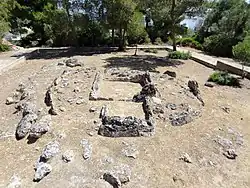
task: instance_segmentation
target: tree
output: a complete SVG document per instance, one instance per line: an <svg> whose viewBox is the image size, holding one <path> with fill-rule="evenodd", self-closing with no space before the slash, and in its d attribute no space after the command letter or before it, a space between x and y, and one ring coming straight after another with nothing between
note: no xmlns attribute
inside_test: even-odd
<svg viewBox="0 0 250 188"><path fill-rule="evenodd" d="M49 38L49 37L45 32L45 27L47 23L46 16L44 13L45 9L51 8L49 9L54 10L56 10L56 1L52 0L37 0L31 1L15 0L15 1L18 5L11 11L11 15L10 19L11 23L11 29L14 31L19 31L24 27L26 27L32 29L34 33L30 36L29 37L34 39L34 40L38 41L38 45L44 45Z"/></svg>
<svg viewBox="0 0 250 188"><path fill-rule="evenodd" d="M146 32L143 20L143 15L142 13L137 11L137 12L134 13L132 20L128 25L127 36L128 36L128 40L129 44L137 44L143 41L147 36L147 32Z"/></svg>
<svg viewBox="0 0 250 188"><path fill-rule="evenodd" d="M204 49L214 55L221 56L225 56L229 57L232 56L232 47L244 40L245 34L245 29L247 25L250 15L250 5L245 2L245 0L219 0L212 5L208 12L205 20L203 25L199 31L197 39L202 43L204 43Z"/></svg>
<svg viewBox="0 0 250 188"><path fill-rule="evenodd" d="M235 58L239 59L242 63L242 70L243 74L242 77L244 78L245 74L244 76L244 65L250 65L250 35L248 36L246 36L243 42L239 42L236 46L233 47L233 54Z"/></svg>
<svg viewBox="0 0 250 188"><path fill-rule="evenodd" d="M107 9L107 20L113 31L112 34L112 39L113 37L113 33L115 29L118 29L119 31L120 42L119 43L119 49L122 50L124 49L125 41L125 35L127 31L129 23L132 21L133 17L136 7L136 3L132 0L111 0L113 1L106 0L104 4L105 4L105 8Z"/></svg>
<svg viewBox="0 0 250 188"><path fill-rule="evenodd" d="M191 17L201 13L202 9L203 0L184 0L180 1L176 0L171 0L171 4L170 15L170 26L171 36L173 43L173 51L176 51L176 38L177 30L180 26L180 22L184 20L185 18L185 16Z"/></svg>
<svg viewBox="0 0 250 188"><path fill-rule="evenodd" d="M0 3L1 10L0 13L0 43L1 43L3 36L4 38L5 33L9 31L10 27L9 19L10 17L10 12L16 5L15 1L7 0L1 0Z"/></svg>
<svg viewBox="0 0 250 188"><path fill-rule="evenodd" d="M157 30L161 31L163 34L161 35L170 35L171 38L173 43L173 50L176 51L176 36L181 33L185 32L184 28L181 24L181 23L185 18L186 17L190 17L195 16L198 14L202 13L203 8L201 5L203 4L203 0L155 0L151 9L152 18L154 23L154 27L157 27Z"/></svg>

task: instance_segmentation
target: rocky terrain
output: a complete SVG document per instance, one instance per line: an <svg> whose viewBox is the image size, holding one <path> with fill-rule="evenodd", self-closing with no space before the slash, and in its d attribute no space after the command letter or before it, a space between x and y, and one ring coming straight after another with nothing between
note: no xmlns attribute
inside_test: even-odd
<svg viewBox="0 0 250 188"><path fill-rule="evenodd" d="M23 64L18 65L0 76L0 108L1 112L0 143L1 160L0 165L0 187L50 187L117 188L121 187L128 188L203 187L250 187L250 148L248 144L250 137L250 80L242 80L242 88L237 88L214 85L206 82L213 70L203 66L190 60L182 61L176 61L168 59L166 50L153 55L139 51L137 56L133 56L134 50L122 53L84 54L51 55L41 53L31 57Z"/></svg>

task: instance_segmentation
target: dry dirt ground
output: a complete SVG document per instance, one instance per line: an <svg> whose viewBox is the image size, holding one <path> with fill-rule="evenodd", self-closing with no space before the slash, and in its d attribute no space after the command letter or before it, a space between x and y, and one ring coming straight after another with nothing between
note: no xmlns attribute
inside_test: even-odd
<svg viewBox="0 0 250 188"><path fill-rule="evenodd" d="M0 165L0 187L7 187L11 182L11 177L15 175L21 178L21 186L26 188L33 187L39 188L51 187L55 188L68 187L90 188L113 187L102 179L104 172L116 166L127 165L131 171L130 181L121 187L128 188L166 188L170 187L215 188L237 188L250 187L250 148L249 144L250 138L250 84L249 80L244 80L242 88L216 86L212 88L203 86L213 70L203 66L191 60L183 61L171 61L166 59L167 51L160 51L156 54L145 53L141 51L137 57L133 57L134 50L122 53L93 54L77 55L73 56L84 63L84 67L73 67L75 68L57 65L68 56L45 56L41 55L18 65L0 76L0 154L1 158ZM168 103L180 104L187 103L195 109L201 111L201 116L190 123L182 126L172 126L168 119L159 118L155 114L156 126L155 135L150 137L133 137L111 138L98 135L97 130L100 121L99 116L100 109L105 103L108 107L110 115L135 116L140 118L144 116L140 103L126 102L117 100L131 98L142 89L137 83L110 81L108 71L113 68L118 68L122 70L148 70L152 71L154 81L161 95L162 105L164 106ZM54 79L60 76L65 69L71 72L64 79L65 86L58 89L56 97L58 107L64 107L65 111L56 116L52 116L52 123L50 131L44 135L34 143L28 143L27 139L16 141L15 136L16 127L21 118L21 113L15 113L15 104L6 106L5 101L16 89L20 83L32 86L35 92L33 101L42 113L48 113L48 108L44 103L44 99L47 88L52 84ZM54 140L60 142L60 152L49 162L53 168L52 172L39 182L33 182L34 172L34 165L39 157L45 145ZM101 96L112 97L115 101L89 101L89 94L96 71L101 71L103 75L103 80L101 84ZM231 140L238 156L234 159L229 159L223 155L223 148L217 141L219 137ZM187 89L188 80L197 80L200 86L201 95L205 103L204 108L200 103ZM82 156L83 150L80 144L82 139L88 139L92 146L92 154L90 160L84 160ZM62 154L67 150L73 150L75 157L71 163L62 162ZM124 155L123 150L130 147L136 149L137 155L135 159ZM177 73L177 78L173 79L163 74L167 69ZM192 163L187 163L179 158L186 152L191 158ZM92 107L96 107L97 111L93 113L88 111ZM79 99L81 104L75 104ZM223 108L229 109L227 113Z"/></svg>

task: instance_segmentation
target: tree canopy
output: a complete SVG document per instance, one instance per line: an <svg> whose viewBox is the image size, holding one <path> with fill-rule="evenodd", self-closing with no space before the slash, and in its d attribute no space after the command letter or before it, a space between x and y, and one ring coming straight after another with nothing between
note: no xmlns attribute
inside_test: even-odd
<svg viewBox="0 0 250 188"><path fill-rule="evenodd" d="M6 32L11 32L15 34L21 34L25 28L31 29L33 33L22 39L19 45L26 46L88 46L108 45L117 46L122 50L126 44L134 44L152 41L152 42L161 40L165 42L169 42L173 44L173 50L176 50L176 44L179 36L190 37L185 41L192 41L191 46L197 46L212 54L220 56L231 56L238 53L233 52L233 46L239 45L242 49L248 38L246 39L247 33L250 29L250 5L244 0L220 0L216 1L200 0L31 0L2 0L0 3L1 8L0 15L0 37L2 38ZM193 32L183 25L182 21L187 18L195 17L197 16L203 17ZM240 57L238 54L234 56Z"/></svg>

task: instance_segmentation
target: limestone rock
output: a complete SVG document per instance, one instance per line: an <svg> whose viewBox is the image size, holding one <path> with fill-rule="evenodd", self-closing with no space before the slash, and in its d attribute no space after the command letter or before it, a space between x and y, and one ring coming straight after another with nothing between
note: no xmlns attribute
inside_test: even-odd
<svg viewBox="0 0 250 188"><path fill-rule="evenodd" d="M103 179L109 183L109 184L113 186L113 188L119 188L121 187L121 183L118 176L114 173L107 172L103 175Z"/></svg>
<svg viewBox="0 0 250 188"><path fill-rule="evenodd" d="M162 104L161 99L156 97L152 97L152 100L154 104L161 105Z"/></svg>
<svg viewBox="0 0 250 188"><path fill-rule="evenodd" d="M34 124L32 125L29 135L29 137L38 139L39 138L44 134L49 131L51 124L51 116L49 115L45 115L47 116L44 116Z"/></svg>
<svg viewBox="0 0 250 188"><path fill-rule="evenodd" d="M225 156L229 159L236 159L237 155L238 156L235 150L236 149L228 149L222 154Z"/></svg>
<svg viewBox="0 0 250 188"><path fill-rule="evenodd" d="M231 141L228 139L218 136L217 137L215 140L216 144L217 143L225 149L228 149L232 148L233 144L232 141Z"/></svg>
<svg viewBox="0 0 250 188"><path fill-rule="evenodd" d="M172 103L167 103L166 106L166 108L173 110L176 110L177 109L177 105Z"/></svg>
<svg viewBox="0 0 250 188"><path fill-rule="evenodd" d="M108 116L108 109L106 105L104 105L101 109L100 113L99 118L102 119L107 116Z"/></svg>
<svg viewBox="0 0 250 188"><path fill-rule="evenodd" d="M229 114L230 112L230 108L228 107L222 107L222 110L227 113Z"/></svg>
<svg viewBox="0 0 250 188"><path fill-rule="evenodd" d="M204 85L208 87L213 88L215 85L215 83L211 82L206 82Z"/></svg>
<svg viewBox="0 0 250 188"><path fill-rule="evenodd" d="M183 156L182 156L178 159L182 160L187 163L192 163L191 157L186 153L184 153Z"/></svg>
<svg viewBox="0 0 250 188"><path fill-rule="evenodd" d="M49 143L48 143L43 150L41 155L40 158L43 161L47 161L53 157L58 153L59 153L60 149L60 146L58 141L53 141Z"/></svg>
<svg viewBox="0 0 250 188"><path fill-rule="evenodd" d="M117 166L115 167L111 170L105 173L104 172L103 179L108 182L115 188L119 188L124 184L128 183L130 180L131 175L131 171L129 167L126 165L120 165L122 166Z"/></svg>
<svg viewBox="0 0 250 188"><path fill-rule="evenodd" d="M171 77L176 78L176 72L172 71L166 71L162 74L166 74Z"/></svg>
<svg viewBox="0 0 250 188"><path fill-rule="evenodd" d="M73 68L71 67L83 66L83 62L82 64L78 59L72 58L70 58L64 61L66 65L67 66Z"/></svg>
<svg viewBox="0 0 250 188"><path fill-rule="evenodd" d="M58 64L56 65L60 66L64 66L66 64L63 62L58 62Z"/></svg>
<svg viewBox="0 0 250 188"><path fill-rule="evenodd" d="M127 157L131 158L136 159L138 154L139 154L138 150L133 146L128 146L122 150L123 155L125 155Z"/></svg>
<svg viewBox="0 0 250 188"><path fill-rule="evenodd" d="M37 164L36 169L36 170L33 181L38 182L44 178L46 176L52 171L52 167L51 165L46 163L41 162Z"/></svg>
<svg viewBox="0 0 250 188"><path fill-rule="evenodd" d="M193 119L189 113L187 112L175 112L177 113L170 114L169 119L170 120L172 125L175 126L181 126L185 124L187 124L193 121Z"/></svg>
<svg viewBox="0 0 250 188"><path fill-rule="evenodd" d="M65 152L62 156L62 160L67 163L72 162L72 161L74 158L74 152L72 150L69 150L65 151Z"/></svg>
<svg viewBox="0 0 250 188"><path fill-rule="evenodd" d="M44 102L48 107L51 106L52 106L52 88L49 88L46 92Z"/></svg>
<svg viewBox="0 0 250 188"><path fill-rule="evenodd" d="M90 159L92 152L92 146L89 142L88 140L84 139L81 141L81 145L83 148L83 155L82 155L85 160L86 160Z"/></svg>
<svg viewBox="0 0 250 188"><path fill-rule="evenodd" d="M20 177L16 176L18 175L13 175L10 180L10 182L7 187L8 188L21 188L21 181Z"/></svg>
<svg viewBox="0 0 250 188"><path fill-rule="evenodd" d="M56 109L54 105L52 105L49 111L49 114L54 115L58 115L59 113L57 107Z"/></svg>
<svg viewBox="0 0 250 188"><path fill-rule="evenodd" d="M18 102L12 98L14 97L8 97L6 100L6 105L10 105Z"/></svg>
<svg viewBox="0 0 250 188"><path fill-rule="evenodd" d="M89 100L97 100L99 98L100 90L100 83L102 79L101 74L100 72L97 72L95 76L94 80L92 84L91 91L89 95Z"/></svg>
<svg viewBox="0 0 250 188"><path fill-rule="evenodd" d="M196 98L202 103L203 107L205 104L202 98L201 97L200 91L199 88L198 82L194 80L189 80L188 82L188 86L190 90L194 95L194 96L198 97Z"/></svg>
<svg viewBox="0 0 250 188"><path fill-rule="evenodd" d="M35 114L28 114L26 115L22 118L18 124L16 131L16 137L18 140L24 138L29 132L32 126L32 124L34 124L35 123L37 119L37 115Z"/></svg>
<svg viewBox="0 0 250 188"><path fill-rule="evenodd" d="M93 107L92 106L89 110L89 112L96 112L97 110L97 108Z"/></svg>
<svg viewBox="0 0 250 188"><path fill-rule="evenodd" d="M62 112L65 112L66 110L66 108L65 107L61 107L58 109Z"/></svg>
<svg viewBox="0 0 250 188"><path fill-rule="evenodd" d="M19 106L20 110L22 110L23 114L23 116L24 116L28 114L36 114L37 113L37 109L36 105L30 102L26 102L24 103Z"/></svg>
<svg viewBox="0 0 250 188"><path fill-rule="evenodd" d="M83 99L78 99L76 102L77 106L78 105L85 103L85 100Z"/></svg>

